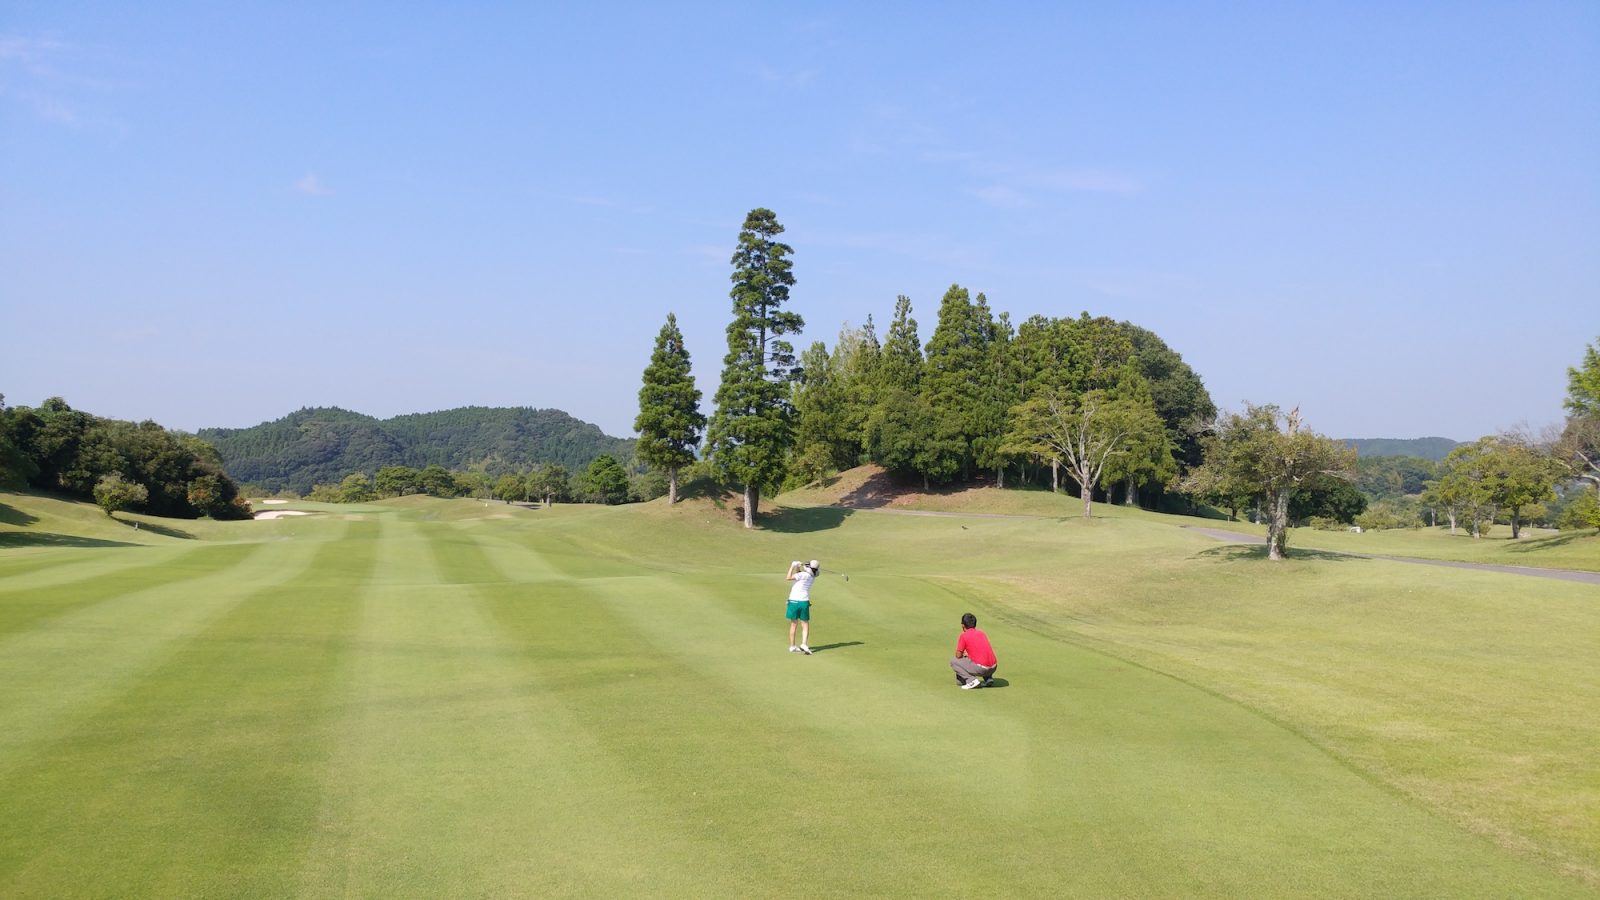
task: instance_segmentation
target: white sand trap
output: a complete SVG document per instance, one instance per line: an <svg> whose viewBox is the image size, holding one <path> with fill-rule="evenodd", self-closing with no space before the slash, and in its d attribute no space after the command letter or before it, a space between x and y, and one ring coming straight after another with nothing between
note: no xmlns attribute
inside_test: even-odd
<svg viewBox="0 0 1600 900"><path fill-rule="evenodd" d="M256 502L266 505L279 505L288 503L289 501L285 499L265 499Z"/></svg>
<svg viewBox="0 0 1600 900"><path fill-rule="evenodd" d="M257 514L253 517L257 520L271 520L285 517L310 515L307 511L291 510L275 510Z"/></svg>

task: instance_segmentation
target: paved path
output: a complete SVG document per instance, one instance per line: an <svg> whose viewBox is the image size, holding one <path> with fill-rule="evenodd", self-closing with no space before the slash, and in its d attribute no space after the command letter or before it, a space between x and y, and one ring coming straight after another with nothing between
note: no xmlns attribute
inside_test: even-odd
<svg viewBox="0 0 1600 900"><path fill-rule="evenodd" d="M1600 585L1600 573L1560 569L1541 568L1379 555L1348 552L1318 550L1354 557L1392 561L1415 564L1496 572L1508 574L1550 578ZM1199 526L1180 526L1225 542L1260 545L1266 543L1265 539L1258 536Z"/></svg>

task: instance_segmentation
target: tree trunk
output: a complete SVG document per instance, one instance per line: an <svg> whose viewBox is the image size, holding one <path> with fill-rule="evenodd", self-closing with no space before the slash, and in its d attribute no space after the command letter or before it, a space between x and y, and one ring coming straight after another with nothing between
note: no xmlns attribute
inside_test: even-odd
<svg viewBox="0 0 1600 900"><path fill-rule="evenodd" d="M1059 461L1051 459L1051 489L1052 493L1059 493L1060 489L1059 480Z"/></svg>
<svg viewBox="0 0 1600 900"><path fill-rule="evenodd" d="M1480 538L1479 519L1476 513L1474 513L1471 520L1471 536L1475 539Z"/></svg>
<svg viewBox="0 0 1600 900"><path fill-rule="evenodd" d="M669 479L669 505L675 504L678 500L678 468L674 466L668 469Z"/></svg>
<svg viewBox="0 0 1600 900"><path fill-rule="evenodd" d="M997 488L1004 489L1004 467L1001 466L996 468L996 484Z"/></svg>
<svg viewBox="0 0 1600 900"><path fill-rule="evenodd" d="M1452 506L1447 509L1447 513L1449 521L1450 534L1453 536L1457 533L1457 518L1455 508Z"/></svg>
<svg viewBox="0 0 1600 900"><path fill-rule="evenodd" d="M1124 505L1130 507L1134 505L1134 500L1136 491L1133 479L1130 477L1126 483L1125 488Z"/></svg>
<svg viewBox="0 0 1600 900"><path fill-rule="evenodd" d="M922 477L923 483L923 489L925 493L931 490L930 485L927 474L924 472Z"/></svg>
<svg viewBox="0 0 1600 900"><path fill-rule="evenodd" d="M1520 538L1520 508L1513 509L1510 517L1511 535L1512 539L1516 540Z"/></svg>
<svg viewBox="0 0 1600 900"><path fill-rule="evenodd" d="M1289 491L1281 490L1270 498L1271 510L1271 517L1268 524L1268 560L1282 560L1284 556L1288 515Z"/></svg>
<svg viewBox="0 0 1600 900"><path fill-rule="evenodd" d="M753 529L756 512L756 507L759 500L759 489L752 483L747 483L745 487L744 514L744 528Z"/></svg>
<svg viewBox="0 0 1600 900"><path fill-rule="evenodd" d="M1086 519L1091 518L1093 491L1093 482L1088 482L1081 485L1081 496L1083 503L1083 515Z"/></svg>

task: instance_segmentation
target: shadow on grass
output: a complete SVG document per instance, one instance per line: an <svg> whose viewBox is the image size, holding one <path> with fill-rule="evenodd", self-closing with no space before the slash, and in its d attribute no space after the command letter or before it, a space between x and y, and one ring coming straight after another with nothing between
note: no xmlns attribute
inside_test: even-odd
<svg viewBox="0 0 1600 900"><path fill-rule="evenodd" d="M146 522L132 522L121 520L116 520L137 530L148 531L160 535L180 539L195 539L193 534L174 527Z"/></svg>
<svg viewBox="0 0 1600 900"><path fill-rule="evenodd" d="M78 536L41 532L0 533L0 547L34 547L38 546L57 547L77 547L81 548L100 547L134 547L139 545L134 543L90 538Z"/></svg>
<svg viewBox="0 0 1600 900"><path fill-rule="evenodd" d="M807 507L801 508L785 507L760 516L760 524L764 529L780 533L807 533L839 527L845 519L852 515L853 510L837 507Z"/></svg>
<svg viewBox="0 0 1600 900"><path fill-rule="evenodd" d="M26 526L38 521L37 517L0 502L0 523L18 526Z"/></svg>
<svg viewBox="0 0 1600 900"><path fill-rule="evenodd" d="M831 650L864 645L864 641L848 641L846 642L836 642L828 644L816 646L811 648L814 653Z"/></svg>
<svg viewBox="0 0 1600 900"><path fill-rule="evenodd" d="M1600 535L1600 531L1586 530L1567 532L1561 534L1512 542L1508 548L1511 553L1537 553L1543 550L1551 548L1562 547L1580 540L1591 539Z"/></svg>
<svg viewBox="0 0 1600 900"><path fill-rule="evenodd" d="M1265 544L1251 545L1229 544L1202 550L1192 558L1220 559L1227 561L1256 560L1267 561L1268 549ZM1311 560L1345 562L1364 559L1365 557L1353 554L1331 552L1302 548L1291 547L1285 549L1285 557L1289 560Z"/></svg>
<svg viewBox="0 0 1600 900"><path fill-rule="evenodd" d="M992 689L1010 687L1010 681L1004 678L993 678L980 689Z"/></svg>

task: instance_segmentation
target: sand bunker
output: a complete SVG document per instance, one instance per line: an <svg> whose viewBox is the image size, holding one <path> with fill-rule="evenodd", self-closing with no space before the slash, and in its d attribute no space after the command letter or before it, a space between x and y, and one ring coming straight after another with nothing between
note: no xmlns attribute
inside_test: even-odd
<svg viewBox="0 0 1600 900"><path fill-rule="evenodd" d="M253 517L257 520L267 520L276 519L284 517L310 515L307 511L291 510L276 510L257 514Z"/></svg>
<svg viewBox="0 0 1600 900"><path fill-rule="evenodd" d="M262 499L264 500L255 501L265 505L276 505L289 503L289 501L285 499Z"/></svg>

